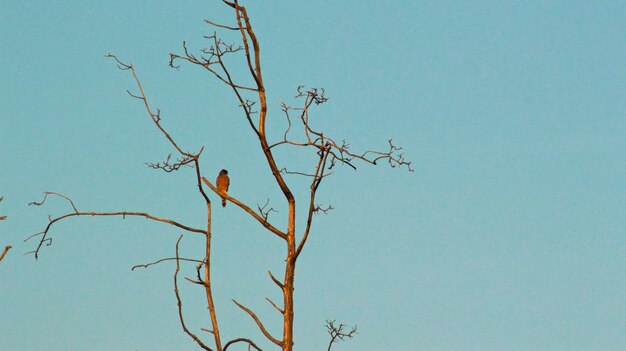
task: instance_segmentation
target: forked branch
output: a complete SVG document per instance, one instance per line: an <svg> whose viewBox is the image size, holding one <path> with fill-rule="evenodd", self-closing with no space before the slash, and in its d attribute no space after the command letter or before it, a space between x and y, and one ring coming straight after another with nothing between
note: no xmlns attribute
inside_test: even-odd
<svg viewBox="0 0 626 351"><path fill-rule="evenodd" d="M333 168L337 163L344 164L356 170L354 161L359 160L376 166L380 161L387 161L392 168L405 166L412 173L411 163L405 159L402 148L395 145L391 139L388 139L389 149L385 151L371 150L360 153L350 151L350 144L344 141L338 143L336 140L313 128L311 121L310 110L313 104L318 105L324 103L328 100L323 89L311 88L305 90L303 86L298 86L296 99L304 99L302 107L292 107L283 102L281 105L288 124L282 140L275 143L269 147L272 148L283 145L288 145L302 147L314 147L318 152L322 151L325 147L329 147L330 159L330 164L329 169ZM298 120L300 121L305 140L293 140L289 136L292 126L290 111L294 111L298 113Z"/></svg>
<svg viewBox="0 0 626 351"><path fill-rule="evenodd" d="M344 329L348 326L344 324L335 325L335 320L326 320L326 325L327 331L331 337L331 339L327 351L330 351L334 343L342 341L346 338L352 338L357 332L357 326L352 327L348 332Z"/></svg>

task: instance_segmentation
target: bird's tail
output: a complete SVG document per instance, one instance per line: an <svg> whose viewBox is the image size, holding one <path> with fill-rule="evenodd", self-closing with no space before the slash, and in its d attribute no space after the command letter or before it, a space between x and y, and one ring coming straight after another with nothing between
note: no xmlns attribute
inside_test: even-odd
<svg viewBox="0 0 626 351"><path fill-rule="evenodd" d="M223 196L222 198L222 206L225 207L226 207L226 200Z"/></svg>

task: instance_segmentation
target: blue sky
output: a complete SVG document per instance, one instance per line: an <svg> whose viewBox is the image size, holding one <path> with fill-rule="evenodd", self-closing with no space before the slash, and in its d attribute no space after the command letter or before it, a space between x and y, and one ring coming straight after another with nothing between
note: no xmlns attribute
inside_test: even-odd
<svg viewBox="0 0 626 351"><path fill-rule="evenodd" d="M626 350L626 238L626 34L624 2L553 1L549 2L459 1L281 1L245 3L262 46L262 60L270 110L270 137L280 137L283 124L279 101L292 102L297 85L324 87L331 100L315 110L315 123L330 135L349 141L355 151L385 147L388 137L403 146L416 172L363 165L355 172L343 166L323 185L318 198L336 208L331 215L317 216L313 234L298 265L296 284L296 350L325 349L328 341L323 325L325 318L359 326L358 336L333 350ZM285 205L230 90L207 74L186 64L176 71L167 66L170 52L180 52L183 39L193 48L203 47L202 36L213 32L202 19L232 24L231 14L216 1L167 2L163 1L49 2L7 0L0 4L0 189L0 214L10 217L0 224L0 244L14 247L0 264L0 341L2 350L195 350L195 345L181 332L176 313L171 264L130 272L133 265L172 255L179 230L137 219L77 218L56 225L53 245L44 249L39 261L22 254L35 248L23 238L44 228L48 216L64 213L68 207L59 200L42 209L25 206L48 190L70 195L82 211L142 210L201 227L204 217L191 169L170 175L147 168L144 163L162 160L173 151L149 120L140 103L126 96L125 89L134 90L132 77L103 56L109 51L134 64L153 106L161 108L164 126L189 151L205 146L203 172L213 178L223 167L231 171L231 193L254 206L269 198L280 212L274 215L277 225L284 225ZM251 321L229 301L234 297L256 310L277 335L281 321L263 297L279 298L279 292L266 276L266 270L281 271L282 244L233 206L214 210L214 289L224 337L249 336L268 346ZM196 330L210 323L198 288L181 283L188 321ZM280 164L305 169L307 159L293 151L277 153ZM185 236L180 247L185 256L201 256L202 238ZM290 182L304 205L307 188L292 177Z"/></svg>

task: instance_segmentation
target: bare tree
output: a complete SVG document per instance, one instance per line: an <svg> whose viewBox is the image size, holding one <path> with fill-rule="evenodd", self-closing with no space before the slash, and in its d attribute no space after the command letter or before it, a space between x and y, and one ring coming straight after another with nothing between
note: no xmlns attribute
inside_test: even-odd
<svg viewBox="0 0 626 351"><path fill-rule="evenodd" d="M166 261L175 261L174 290L177 301L179 318L183 331L202 349L224 351L239 343L247 345L248 349L262 350L251 338L241 337L223 342L212 293L211 272L211 236L212 202L206 187L215 194L217 199L222 198L236 206L252 217L270 234L281 240L284 250L284 273L280 276L268 271L269 278L281 289L283 299L282 304L266 299L282 316L282 336L272 335L255 311L235 300L231 301L249 316L268 340L284 351L292 351L294 343L294 281L297 262L311 234L314 214L330 212L334 207L317 202L316 195L322 183L331 173L335 166L344 165L354 169L359 162L375 165L383 161L393 167L404 167L410 171L410 162L406 161L399 148L390 139L385 150L352 151L346 141L338 141L312 126L312 109L328 100L323 89L298 87L296 97L299 101L298 106L281 103L281 113L287 126L279 140L269 140L267 135L268 108L261 62L260 45L245 7L234 1L221 0L222 4L232 10L232 24L226 25L207 20L206 23L220 30L233 31L239 38L238 43L227 43L215 32L207 38L210 46L193 53L183 41L181 54L170 54L170 66L177 69L179 62L189 63L205 70L232 91L246 123L257 138L268 167L287 204L287 228L280 228L271 223L269 217L275 210L267 204L255 208L219 189L202 174L201 157L204 147L195 152L188 151L166 131L162 124L160 110L152 107L133 65L122 60L112 54L107 54L121 70L128 71L135 80L137 92L128 94L142 102L152 122L172 147L176 156L169 155L163 162L148 164L151 168L174 172L184 167L192 167L195 171L195 181L198 193L206 208L206 227L194 228L178 221L143 212L121 211L113 212L81 211L68 196L53 192L46 192L42 201L30 203L39 206L52 196L64 199L72 210L60 216L51 218L44 230L29 236L26 240L38 238L38 245L32 252L37 259L43 246L51 244L50 229L59 221L78 216L136 216L171 225L190 233L205 236L205 253L202 259L183 258L179 254L179 245L182 235L176 243L175 256L133 267L146 267ZM196 278L187 280L204 288L211 322L211 329L203 329L212 335L214 345L210 346L188 327L184 319L183 304L177 287L181 261L196 263ZM280 166L273 151L284 147L298 148L303 153L312 155L315 160L309 171L299 171ZM296 198L286 179L287 176L306 177L309 181L307 203L309 208L304 214L306 220L303 228L296 228ZM329 348L336 342L357 333L355 328L346 333L343 324L336 326L329 321L327 327L331 337ZM240 55L244 58L244 74L226 64L225 56ZM248 80L253 83L249 85L239 82Z"/></svg>

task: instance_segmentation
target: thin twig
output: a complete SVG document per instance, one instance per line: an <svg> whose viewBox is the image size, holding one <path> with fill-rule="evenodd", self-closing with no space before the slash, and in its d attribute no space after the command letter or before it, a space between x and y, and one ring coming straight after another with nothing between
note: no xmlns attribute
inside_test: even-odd
<svg viewBox="0 0 626 351"><path fill-rule="evenodd" d="M266 337L271 341L278 346L282 346L283 342L275 338L269 333L255 313L248 308L242 305L235 300L231 300L239 307L251 316L251 317L256 323L259 328Z"/></svg>
<svg viewBox="0 0 626 351"><path fill-rule="evenodd" d="M12 247L11 245L7 245L2 253L1 255L0 253L0 261L2 261L7 253Z"/></svg>
<svg viewBox="0 0 626 351"><path fill-rule="evenodd" d="M334 343L342 341L346 338L352 338L357 332L357 326L352 327L350 331L346 332L344 328L348 326L344 324L339 324L337 327L334 323L336 322L333 320L326 320L326 325L327 331L331 337L331 339L327 351L330 351Z"/></svg>
<svg viewBox="0 0 626 351"><path fill-rule="evenodd" d="M137 268L147 268L153 265L166 261L175 260L191 262L199 263L203 263L203 261L198 260L194 259L182 258L172 257L174 258L163 258L156 261L145 264L138 264L132 267L131 270L135 270Z"/></svg>

